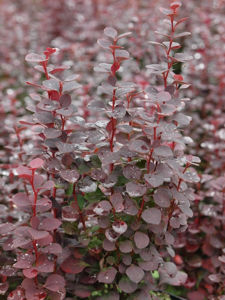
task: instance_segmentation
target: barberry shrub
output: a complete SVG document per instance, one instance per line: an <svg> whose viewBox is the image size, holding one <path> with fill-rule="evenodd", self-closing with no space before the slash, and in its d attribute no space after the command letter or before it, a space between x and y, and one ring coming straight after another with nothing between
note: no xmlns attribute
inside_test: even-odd
<svg viewBox="0 0 225 300"><path fill-rule="evenodd" d="M121 44L121 40L125 39L133 33L118 34L117 30L111 27L104 28L104 38L98 40L98 45L106 51L108 60L95 67L96 74L100 72L105 74L105 81L99 86L96 99L89 101L88 108L81 106L76 107L69 93L76 89L78 94L81 86L77 81L80 77L69 73L67 66L55 66L49 63L51 58L58 52L56 48L47 48L42 55L30 52L26 57L26 62L35 64L34 69L41 73L41 83L26 82L32 89L36 87L37 91L29 93L33 103L26 108L32 113L21 119L20 124L30 129L30 140L25 146L21 140L21 147L26 147L26 157L21 156L21 165L15 168L14 174L19 180L14 194L8 201L11 210L18 212L20 216L16 223L11 219L0 225L0 232L3 237L3 251L13 258L0 270L4 282L1 286L2 294L7 292L8 287L7 280L16 277L18 282L17 287L8 293L8 300L21 299L64 299L68 297L96 299L156 299L154 292L163 289L165 285L180 285L186 283L187 275L173 263L175 255L173 245L178 236L187 229L187 218L193 216L190 204L196 198L190 184L199 182L199 177L192 166L199 163L199 157L185 154L186 146L191 139L183 134L183 128L189 125L191 119L182 112L188 99L180 95L180 90L188 87L182 76L174 73L174 66L179 63L186 63L192 57L176 51L182 47L176 40L190 34L186 32L179 32L179 27L187 18L177 18L181 3L176 1L171 3L169 9L161 8L161 12L166 16L165 24L169 25L166 32L157 32L166 40L149 43L161 48L162 61L157 64L147 65L148 75L156 74L158 85L142 88L136 83L124 80L120 72L123 62L130 59L129 54Z"/></svg>
<svg viewBox="0 0 225 300"><path fill-rule="evenodd" d="M190 149L190 153L196 154L202 158L202 163L198 169L201 176L201 181L196 186L197 195L192 207L194 214L193 218L189 222L188 230L177 239L175 245L176 250L180 257L177 256L180 266L188 275L188 279L184 286L189 290L187 295L189 299L224 299L225 290L224 281L225 280L224 243L224 171L224 99L223 94L224 86L224 51L221 44L224 33L224 20L223 16L225 7L223 1L215 1L213 8L206 2L200 0L198 8L199 15L193 5L195 3L187 3L186 8L195 12L188 25L189 29L193 33L190 39L190 44L186 44L185 48L192 48L195 60L189 63L185 71L185 76L192 78L194 84L189 90L189 95L195 100L190 102L188 106L188 110L193 119L191 126L184 131L192 132L191 136L194 141L193 147Z"/></svg>

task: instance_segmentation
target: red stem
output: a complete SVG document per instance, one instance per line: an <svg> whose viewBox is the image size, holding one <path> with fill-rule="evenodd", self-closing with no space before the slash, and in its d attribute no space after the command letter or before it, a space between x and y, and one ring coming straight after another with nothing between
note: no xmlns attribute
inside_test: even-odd
<svg viewBox="0 0 225 300"><path fill-rule="evenodd" d="M137 215L138 221L140 220L141 216L144 206L145 200L144 202L144 197L142 197L142 200L140 208Z"/></svg>

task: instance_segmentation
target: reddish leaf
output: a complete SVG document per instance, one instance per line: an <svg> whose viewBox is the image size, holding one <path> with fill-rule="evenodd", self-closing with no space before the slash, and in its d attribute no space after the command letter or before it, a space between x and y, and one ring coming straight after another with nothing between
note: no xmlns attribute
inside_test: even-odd
<svg viewBox="0 0 225 300"><path fill-rule="evenodd" d="M21 287L19 287L14 290L15 291L10 292L7 298L7 300L26 300L25 296L24 291Z"/></svg>
<svg viewBox="0 0 225 300"><path fill-rule="evenodd" d="M25 60L29 62L36 63L38 63L46 61L46 59L44 55L39 55L35 53L30 53L26 55Z"/></svg>
<svg viewBox="0 0 225 300"><path fill-rule="evenodd" d="M34 278L36 277L38 273L36 269L32 268L28 269L25 269L24 268L23 273L26 278L31 278L29 279Z"/></svg>
<svg viewBox="0 0 225 300"><path fill-rule="evenodd" d="M3 224L0 224L0 235L2 235L7 234L15 228L16 227L12 224L7 222Z"/></svg>
<svg viewBox="0 0 225 300"><path fill-rule="evenodd" d="M74 170L62 170L60 173L61 177L65 180L71 183L73 183L77 182L78 178L79 180L80 175L77 170L73 169Z"/></svg>
<svg viewBox="0 0 225 300"><path fill-rule="evenodd" d="M83 262L79 260L72 257L68 257L61 265L61 269L66 273L73 274L78 274L82 272L83 270L87 265Z"/></svg>
<svg viewBox="0 0 225 300"><path fill-rule="evenodd" d="M79 215L78 211L73 208L74 207L68 206L64 206L62 210L62 217L63 221L72 222L77 221L79 219Z"/></svg>
<svg viewBox="0 0 225 300"><path fill-rule="evenodd" d="M44 161L42 159L38 158L37 158L33 160L29 163L29 166L33 169L41 168L44 164Z"/></svg>
<svg viewBox="0 0 225 300"><path fill-rule="evenodd" d="M71 96L69 94L65 94L61 96L59 100L60 103L62 108L69 107L72 101Z"/></svg>
<svg viewBox="0 0 225 300"><path fill-rule="evenodd" d="M126 185L126 190L129 196L132 197L138 197L143 196L146 192L147 189L145 185L137 184L132 182L128 182Z"/></svg>
<svg viewBox="0 0 225 300"><path fill-rule="evenodd" d="M53 254L58 255L62 253L62 249L61 245L56 243L52 243L52 244L47 246L44 248L42 248L42 252L45 253Z"/></svg>
<svg viewBox="0 0 225 300"><path fill-rule="evenodd" d="M133 265L131 265L126 269L126 273L130 280L135 283L139 283L143 278L145 273L144 272L141 268L137 266L132 264Z"/></svg>
<svg viewBox="0 0 225 300"><path fill-rule="evenodd" d="M93 212L94 212L98 215L102 216L104 215L108 215L110 212L112 208L112 207L109 201L108 201L105 200L101 201L97 204L93 210Z"/></svg>
<svg viewBox="0 0 225 300"><path fill-rule="evenodd" d="M55 267L54 261L51 261L49 260L47 255L45 254L40 254L38 257L37 261L36 262L36 268L38 272L49 273L53 272Z"/></svg>
<svg viewBox="0 0 225 300"><path fill-rule="evenodd" d="M117 37L117 32L114 28L110 27L106 27L104 30L104 34L109 37L115 39L116 35Z"/></svg>
<svg viewBox="0 0 225 300"><path fill-rule="evenodd" d="M42 230L52 231L56 229L61 225L61 221L57 220L59 219L53 218L44 218L46 219L42 220L39 226L39 229Z"/></svg>
<svg viewBox="0 0 225 300"><path fill-rule="evenodd" d="M134 241L137 247L137 248L142 249L147 247L150 241L150 240L147 234L143 233L144 232L137 231L136 233L135 231L134 237Z"/></svg>
<svg viewBox="0 0 225 300"><path fill-rule="evenodd" d="M124 200L121 194L122 193L115 193L111 195L110 198L111 203L113 206L116 212L122 212L124 208L123 202Z"/></svg>
<svg viewBox="0 0 225 300"><path fill-rule="evenodd" d="M31 208L31 203L28 197L25 193L18 193L13 196L12 201L18 208L24 211L29 211Z"/></svg>
<svg viewBox="0 0 225 300"><path fill-rule="evenodd" d="M113 282L117 273L117 270L113 267L111 267L104 271L102 271L99 273L97 278L99 282L100 282L104 283L109 284Z"/></svg>
<svg viewBox="0 0 225 300"><path fill-rule="evenodd" d="M121 220L117 220L119 221L114 221L112 225L112 228L116 233L121 235L122 233L123 235L124 231L125 233L128 227L127 224L123 221Z"/></svg>
<svg viewBox="0 0 225 300"><path fill-rule="evenodd" d="M123 241L119 243L119 248L122 253L128 253L132 252L133 248L132 242L128 240L124 241Z"/></svg>
<svg viewBox="0 0 225 300"><path fill-rule="evenodd" d="M9 287L9 286L8 282L3 282L5 283L0 283L0 295L4 295L7 291Z"/></svg>
<svg viewBox="0 0 225 300"><path fill-rule="evenodd" d="M106 129L110 134L115 127L116 127L117 121L116 119L112 118L108 123L106 127Z"/></svg>
<svg viewBox="0 0 225 300"><path fill-rule="evenodd" d="M154 224L156 225L160 224L161 220L161 211L157 208L147 208L149 209L144 210L141 216L144 221L150 224Z"/></svg>
<svg viewBox="0 0 225 300"><path fill-rule="evenodd" d="M16 171L16 175L17 175L22 178L30 180L29 179L31 178L32 174L31 170L29 168L22 166L18 167L15 171Z"/></svg>
<svg viewBox="0 0 225 300"><path fill-rule="evenodd" d="M59 292L64 289L65 285L65 281L64 277L60 276L62 275L55 274L53 274L49 276L46 281L44 287L51 291L55 292Z"/></svg>
<svg viewBox="0 0 225 300"><path fill-rule="evenodd" d="M36 240L42 239L48 236L50 234L46 231L44 231L36 230L32 228L28 228L28 230L27 230L30 234L33 239Z"/></svg>
<svg viewBox="0 0 225 300"><path fill-rule="evenodd" d="M121 290L125 293L130 294L132 293L137 289L138 285L134 282L130 281L129 278L122 277L120 281L119 280L119 285L118 285Z"/></svg>

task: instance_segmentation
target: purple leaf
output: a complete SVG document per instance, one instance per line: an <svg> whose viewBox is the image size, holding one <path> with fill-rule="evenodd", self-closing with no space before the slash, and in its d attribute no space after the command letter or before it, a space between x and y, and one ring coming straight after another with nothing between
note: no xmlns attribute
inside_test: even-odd
<svg viewBox="0 0 225 300"><path fill-rule="evenodd" d="M141 216L143 220L147 223L157 225L159 225L161 221L161 211L157 208L148 208L143 211Z"/></svg>
<svg viewBox="0 0 225 300"><path fill-rule="evenodd" d="M47 279L45 283L44 287L51 291L55 292L59 292L63 290L65 286L65 281L64 277L60 276L62 275L55 274L51 274Z"/></svg>
<svg viewBox="0 0 225 300"><path fill-rule="evenodd" d="M106 27L104 30L104 34L109 37L113 39L115 39L116 35L117 37L117 32L114 28L110 27Z"/></svg>
<svg viewBox="0 0 225 300"><path fill-rule="evenodd" d="M34 114L34 118L36 118L39 122L43 124L47 124L54 123L55 118L54 117L51 112L45 111L40 112L42 113L36 113Z"/></svg>
<svg viewBox="0 0 225 300"><path fill-rule="evenodd" d="M38 271L34 268L28 268L30 269L25 269L24 268L23 273L26 278L31 278L29 279L34 278L38 275Z"/></svg>
<svg viewBox="0 0 225 300"><path fill-rule="evenodd" d="M54 271L54 265L55 267L54 261L51 261L49 260L47 255L45 254L40 254L38 257L38 258L36 262L36 269L39 271L37 272L50 273Z"/></svg>
<svg viewBox="0 0 225 300"><path fill-rule="evenodd" d="M135 283L139 283L143 278L145 274L143 270L139 267L135 265L131 264L133 265L131 265L126 269L126 273L130 280Z"/></svg>
<svg viewBox="0 0 225 300"><path fill-rule="evenodd" d="M20 167L16 168L16 175L17 175L22 178L29 179L31 178L32 174L31 170L28 168L24 166L18 166Z"/></svg>
<svg viewBox="0 0 225 300"><path fill-rule="evenodd" d="M98 39L97 42L101 47L106 49L110 49L111 42L109 40L103 39Z"/></svg>
<svg viewBox="0 0 225 300"><path fill-rule="evenodd" d="M132 32L127 32L125 33L121 34L117 37L117 41L118 40L125 37L132 35Z"/></svg>
<svg viewBox="0 0 225 300"><path fill-rule="evenodd" d="M62 253L62 249L61 245L56 243L52 243L52 244L47 246L44 248L42 248L42 252L45 253L53 254L58 255Z"/></svg>
<svg viewBox="0 0 225 300"><path fill-rule="evenodd" d="M10 223L7 222L3 224L0 224L0 235L2 235L7 234L15 228L15 225L14 225Z"/></svg>
<svg viewBox="0 0 225 300"><path fill-rule="evenodd" d="M88 285L82 285L78 284L80 285L77 284L74 289L74 294L78 297L84 299L88 299L89 296L91 296L91 289L86 286Z"/></svg>
<svg viewBox="0 0 225 300"><path fill-rule="evenodd" d="M163 180L164 181L162 176L160 175L149 174L145 174L144 177L145 181L153 187L157 187L163 184Z"/></svg>
<svg viewBox="0 0 225 300"><path fill-rule="evenodd" d="M58 219L50 217L51 218L46 218L40 222L39 229L42 230L52 231L56 229L61 225L61 221L58 220Z"/></svg>
<svg viewBox="0 0 225 300"><path fill-rule="evenodd" d="M146 192L147 189L145 185L137 184L132 182L128 182L126 185L126 190L129 196L132 197L138 197L143 196Z"/></svg>
<svg viewBox="0 0 225 300"><path fill-rule="evenodd" d="M97 277L98 281L104 283L109 284L113 282L117 273L117 270L113 267L109 268L107 270L103 271L100 272Z"/></svg>
<svg viewBox="0 0 225 300"><path fill-rule="evenodd" d="M149 147L147 143L141 140L133 140L129 145L129 150L143 154L145 154L149 152Z"/></svg>
<svg viewBox="0 0 225 300"><path fill-rule="evenodd" d="M129 52L125 50L116 49L115 54L116 57L125 59L129 59Z"/></svg>
<svg viewBox="0 0 225 300"><path fill-rule="evenodd" d="M25 60L29 62L36 63L38 63L46 61L46 59L44 55L39 55L35 53L30 53L26 55Z"/></svg>
<svg viewBox="0 0 225 300"><path fill-rule="evenodd" d="M62 108L65 108L70 106L72 101L71 96L69 94L65 94L61 96L59 100L60 103Z"/></svg>
<svg viewBox="0 0 225 300"><path fill-rule="evenodd" d="M77 170L73 169L74 170L69 170L69 169L67 170L62 170L60 173L61 177L65 180L71 183L73 183L77 182L78 178L79 180L80 175Z"/></svg>
<svg viewBox="0 0 225 300"><path fill-rule="evenodd" d="M187 274L181 271L178 271L174 277L170 277L164 270L164 272L160 271L160 284L162 284L166 283L171 285L178 286L182 285L186 282L187 278Z"/></svg>
<svg viewBox="0 0 225 300"><path fill-rule="evenodd" d="M70 107L66 107L59 109L56 110L57 114L59 114L65 117L69 117L72 116L75 110L74 109L72 106L68 106Z"/></svg>
<svg viewBox="0 0 225 300"><path fill-rule="evenodd" d="M146 248L149 244L150 240L147 234L143 233L144 232L137 231L136 233L135 231L134 237L134 241L137 247L137 248L141 249Z"/></svg>
<svg viewBox="0 0 225 300"><path fill-rule="evenodd" d="M58 81L54 79L51 79L43 81L42 85L43 83L43 87L44 85L47 89L51 90L55 90L58 91L59 89L59 81Z"/></svg>
<svg viewBox="0 0 225 300"><path fill-rule="evenodd" d="M43 199L39 199L36 204L36 209L38 213L43 212L45 212L51 209L52 205L52 201L50 199L46 198L41 198Z"/></svg>
<svg viewBox="0 0 225 300"><path fill-rule="evenodd" d="M174 57L176 60L177 61L181 62L185 62L193 59L194 58L190 55L188 55L184 53L176 53Z"/></svg>
<svg viewBox="0 0 225 300"><path fill-rule="evenodd" d="M125 293L130 294L132 293L137 289L138 285L134 282L130 281L129 278L123 277L122 276L121 280L120 280L118 285L121 290Z"/></svg>
<svg viewBox="0 0 225 300"><path fill-rule="evenodd" d="M77 274L81 273L86 266L87 265L83 262L79 260L72 257L68 257L61 265L61 269L66 273L73 274Z"/></svg>
<svg viewBox="0 0 225 300"><path fill-rule="evenodd" d="M132 199L127 196L125 197L124 206L124 212L129 215L133 215L133 216L137 214L138 212L137 205L136 207L136 202Z"/></svg>
<svg viewBox="0 0 225 300"><path fill-rule="evenodd" d="M45 135L47 139L53 139L58 137L62 135L62 132L61 131L54 128L46 128L44 131L44 135Z"/></svg>
<svg viewBox="0 0 225 300"><path fill-rule="evenodd" d="M187 36L190 36L192 34L189 32L182 32L173 36L175 37L173 38L179 38ZM178 53L181 54L183 53Z"/></svg>
<svg viewBox="0 0 225 300"><path fill-rule="evenodd" d="M33 254L31 254L28 252L24 253L23 253L17 256L17 262L12 266L19 269L24 269L32 267L33 263L35 262L35 258Z"/></svg>
<svg viewBox="0 0 225 300"><path fill-rule="evenodd" d="M123 235L124 231L125 233L128 227L127 225L124 221L120 220L116 220L118 221L114 221L112 225L112 228L116 233L121 235L122 233Z"/></svg>
<svg viewBox="0 0 225 300"><path fill-rule="evenodd" d="M110 198L111 203L113 206L116 212L122 212L124 210L124 206L123 204L124 200L121 194L122 193L115 193L111 195Z"/></svg>
<svg viewBox="0 0 225 300"><path fill-rule="evenodd" d="M44 238L45 238L50 234L46 231L44 231L36 230L32 228L28 228L28 230L27 230L30 234L33 240L38 240Z"/></svg>
<svg viewBox="0 0 225 300"><path fill-rule="evenodd" d="M51 180L49 180L43 184L39 189L43 189L50 190L55 187L55 183Z"/></svg>
<svg viewBox="0 0 225 300"><path fill-rule="evenodd" d="M25 298L25 296L23 288L19 287L17 288L11 292L9 294L7 298L7 300L20 300Z"/></svg>
<svg viewBox="0 0 225 300"><path fill-rule="evenodd" d="M112 251L116 250L116 248L115 243L108 240L109 239L104 239L103 244L103 249L107 251Z"/></svg>
<svg viewBox="0 0 225 300"><path fill-rule="evenodd" d="M62 209L62 219L63 221L72 222L77 221L79 218L79 214L73 207L69 206L64 206Z"/></svg>
<svg viewBox="0 0 225 300"><path fill-rule="evenodd" d="M133 165L128 165L123 168L123 174L127 179L132 180L132 179L136 180L140 179L140 178L142 174L142 172L137 166Z"/></svg>
<svg viewBox="0 0 225 300"><path fill-rule="evenodd" d="M133 248L132 242L128 240L124 241L123 241L119 243L119 248L122 253L128 253L132 252Z"/></svg>
<svg viewBox="0 0 225 300"><path fill-rule="evenodd" d="M162 102L166 102L170 100L171 100L171 96L168 92L164 91L163 91L159 93L158 93L156 97L157 97L158 101Z"/></svg>
<svg viewBox="0 0 225 300"><path fill-rule="evenodd" d="M81 87L81 85L74 81L69 81L71 82L64 82L63 87L63 93L66 92L67 92L77 89Z"/></svg>
<svg viewBox="0 0 225 300"><path fill-rule="evenodd" d="M31 239L30 239L26 237L27 238L23 237L25 238L21 237L17 237L19 238L14 239L12 244L12 248L22 248L31 242Z"/></svg>
<svg viewBox="0 0 225 300"><path fill-rule="evenodd" d="M0 295L4 295L7 291L9 287L9 284L6 282L2 283L0 283Z"/></svg>
<svg viewBox="0 0 225 300"><path fill-rule="evenodd" d="M98 215L102 216L107 215L109 214L112 208L112 207L109 201L104 200L102 201L101 201L97 204L93 210L93 212L94 212Z"/></svg>
<svg viewBox="0 0 225 300"><path fill-rule="evenodd" d="M127 255L123 255L122 260L123 264L127 266L131 265L132 261L132 259L131 255L125 254Z"/></svg>
<svg viewBox="0 0 225 300"><path fill-rule="evenodd" d="M28 197L25 193L18 193L13 196L12 201L18 208L24 211L29 211L31 208L31 203Z"/></svg>
<svg viewBox="0 0 225 300"><path fill-rule="evenodd" d="M179 218L175 217L172 217L170 220L170 226L173 228L179 228L181 224L180 225L180 221Z"/></svg>
<svg viewBox="0 0 225 300"><path fill-rule="evenodd" d="M170 202L172 198L172 195L169 189L167 188L160 188L154 193L153 197L155 202L158 206L165 208L168 208L170 206Z"/></svg>
<svg viewBox="0 0 225 300"><path fill-rule="evenodd" d="M159 264L158 262L153 259L149 261L141 261L143 262L139 261L138 263L139 267L143 269L145 271L153 271L157 269Z"/></svg>
<svg viewBox="0 0 225 300"><path fill-rule="evenodd" d="M153 152L155 157L158 157L156 156L161 157L168 158L173 157L173 153L170 147L166 146L158 146L160 147L156 147L154 150L154 152Z"/></svg>
<svg viewBox="0 0 225 300"><path fill-rule="evenodd" d="M114 242L118 239L119 235L119 234L115 232L115 231L111 229L107 229L105 232L105 235L107 239L111 242Z"/></svg>

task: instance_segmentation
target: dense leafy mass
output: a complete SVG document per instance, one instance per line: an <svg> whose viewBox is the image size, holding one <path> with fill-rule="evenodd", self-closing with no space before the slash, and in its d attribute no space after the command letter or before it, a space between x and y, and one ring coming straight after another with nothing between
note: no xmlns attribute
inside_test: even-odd
<svg viewBox="0 0 225 300"><path fill-rule="evenodd" d="M225 29L223 14L225 7L224 2L219 0L211 4L199 1L198 10L195 1L126 1L36 1L24 0L17 3L0 2L2 35L6 42L0 50L1 71L0 75L1 111L0 162L1 166L0 227L1 242L0 247L0 295L7 300L118 299L168 299L162 292L197 300L212 299L224 300L225 262L225 211L224 142L225 138L224 119L224 105L225 69L223 39Z"/></svg>

